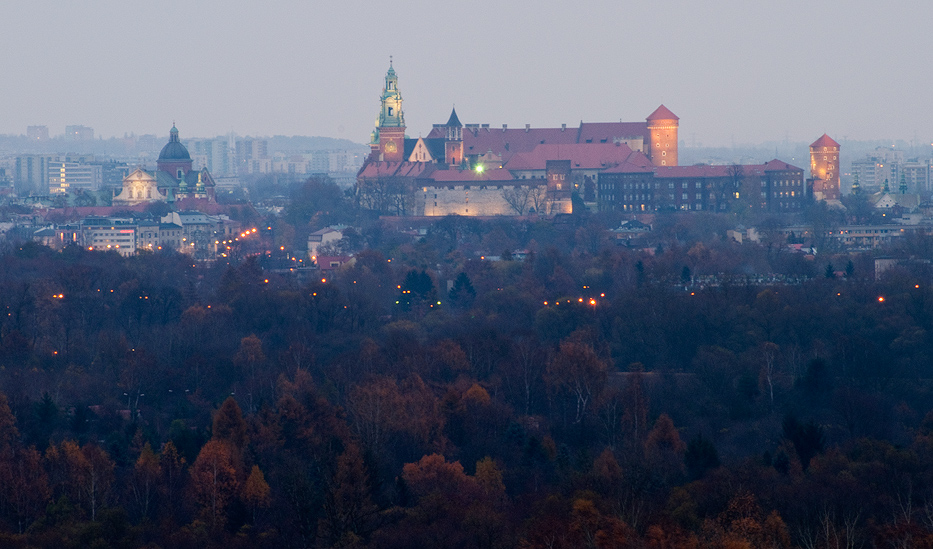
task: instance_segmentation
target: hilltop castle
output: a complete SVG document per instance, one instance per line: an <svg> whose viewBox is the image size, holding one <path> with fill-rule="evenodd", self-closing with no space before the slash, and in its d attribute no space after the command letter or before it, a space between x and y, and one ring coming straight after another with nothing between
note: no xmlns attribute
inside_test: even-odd
<svg viewBox="0 0 933 549"><path fill-rule="evenodd" d="M802 170L777 160L760 165L740 166L678 166L678 117L662 104L642 122L581 123L577 128L491 127L487 124L462 124L454 108L445 124L435 124L427 137L407 138L397 74L390 62L380 100L380 110L370 142L371 153L358 174L357 191L362 206L394 215L437 216L452 214L479 216L571 213L574 194L589 208L642 212L666 209L691 210L724 210L729 202L744 196L770 210L791 211L801 208L806 191ZM755 188L751 196L747 194L751 184Z"/></svg>

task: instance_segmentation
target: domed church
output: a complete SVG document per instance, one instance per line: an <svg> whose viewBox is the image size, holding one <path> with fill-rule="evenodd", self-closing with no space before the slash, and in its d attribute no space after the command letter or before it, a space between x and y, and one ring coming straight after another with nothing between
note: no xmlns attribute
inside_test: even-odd
<svg viewBox="0 0 933 549"><path fill-rule="evenodd" d="M151 172L138 168L124 178L121 192L113 198L113 206L129 206L155 201L171 202L187 198L201 199L214 203L215 184L207 168L198 171L192 170L192 160L186 147L180 142L178 129L174 125L171 129L169 142L163 147L157 161L157 170Z"/></svg>

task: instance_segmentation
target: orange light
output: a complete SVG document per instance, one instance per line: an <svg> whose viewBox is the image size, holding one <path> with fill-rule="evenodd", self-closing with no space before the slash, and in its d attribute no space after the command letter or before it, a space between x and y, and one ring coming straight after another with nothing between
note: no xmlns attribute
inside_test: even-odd
<svg viewBox="0 0 933 549"><path fill-rule="evenodd" d="M265 278L264 283L269 283L269 281L270 280L266 279Z"/></svg>
<svg viewBox="0 0 933 549"><path fill-rule="evenodd" d="M589 304L590 302L590 304L595 306L596 304L596 300L594 299L590 299Z"/></svg>
<svg viewBox="0 0 933 549"><path fill-rule="evenodd" d="M549 302L545 301L543 303L545 306L549 304L547 303Z"/></svg>
<svg viewBox="0 0 933 549"><path fill-rule="evenodd" d="M326 283L326 278L322 278L321 281L322 283Z"/></svg>
<svg viewBox="0 0 933 549"><path fill-rule="evenodd" d="M579 302L583 303L582 302L584 301L583 298L579 298L578 301Z"/></svg>
<svg viewBox="0 0 933 549"><path fill-rule="evenodd" d="M915 288L919 289L918 288L920 287L918 283L916 286L915 284Z"/></svg>
<svg viewBox="0 0 933 549"><path fill-rule="evenodd" d="M600 296L601 297L605 297L605 293L601 293Z"/></svg>
<svg viewBox="0 0 933 549"><path fill-rule="evenodd" d="M878 298L878 302L884 302L884 300L885 300L883 296L879 296Z"/></svg>

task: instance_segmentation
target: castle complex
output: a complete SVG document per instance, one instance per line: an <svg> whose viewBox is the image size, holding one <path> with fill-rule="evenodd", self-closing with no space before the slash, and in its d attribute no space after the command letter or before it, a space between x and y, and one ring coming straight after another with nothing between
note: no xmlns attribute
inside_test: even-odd
<svg viewBox="0 0 933 549"><path fill-rule="evenodd" d="M357 194L362 206L392 215L439 216L452 214L480 216L571 213L574 204L594 209L645 212L664 210L726 210L733 201L745 199L750 205L772 211L800 211L808 194L803 170L776 159L760 165L730 166L678 166L678 117L662 104L642 122L581 123L575 128L491 127L487 124L462 124L454 108L445 124L435 124L427 137L405 138L406 129L397 74L390 63L380 101L380 110L370 142L371 154L358 173ZM832 183L819 183L820 192L826 193ZM834 185L838 196L838 169Z"/></svg>

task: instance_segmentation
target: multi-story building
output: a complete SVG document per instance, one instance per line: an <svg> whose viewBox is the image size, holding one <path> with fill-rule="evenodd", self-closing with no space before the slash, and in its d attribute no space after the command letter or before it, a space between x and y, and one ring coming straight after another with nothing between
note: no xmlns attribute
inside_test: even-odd
<svg viewBox="0 0 933 549"><path fill-rule="evenodd" d="M205 168L215 175L224 175L232 173L232 165L230 157L230 151L228 143L226 139L201 139L199 140L192 140L187 142L188 149L191 153L195 169Z"/></svg>
<svg viewBox="0 0 933 549"><path fill-rule="evenodd" d="M124 256L135 255L137 246L137 233L138 227L134 221L130 219L100 218L87 218L78 223L80 243L89 250L115 251Z"/></svg>
<svg viewBox="0 0 933 549"><path fill-rule="evenodd" d="M28 140L33 142L38 141L49 141L49 131L47 126L41 125L37 125L35 126L27 126L26 136Z"/></svg>
<svg viewBox="0 0 933 549"><path fill-rule="evenodd" d="M89 141L94 139L94 130L89 127L81 125L69 125L65 127L65 139L76 141Z"/></svg>
<svg viewBox="0 0 933 549"><path fill-rule="evenodd" d="M43 196L49 194L49 166L55 156L46 154L36 154L34 155L22 155L17 157L14 173L14 186L17 193L21 196L38 195Z"/></svg>
<svg viewBox="0 0 933 549"><path fill-rule="evenodd" d="M102 187L103 175L102 166L63 159L59 159L49 162L48 183L50 194L61 194L79 192L93 192L98 190Z"/></svg>
<svg viewBox="0 0 933 549"><path fill-rule="evenodd" d="M860 188L864 191L870 192L883 191L886 183L889 191L896 191L900 181L900 168L904 163L904 152L887 148L879 147L864 157L853 161L851 167L853 181L857 178Z"/></svg>
<svg viewBox="0 0 933 549"><path fill-rule="evenodd" d="M933 187L931 187L931 159L927 159L921 160L915 158L904 163L901 169L901 174L908 188L908 192L915 193L927 194L933 191Z"/></svg>
<svg viewBox="0 0 933 549"><path fill-rule="evenodd" d="M238 173L242 174L253 173L267 173L271 171L271 159L268 154L268 141L259 139L245 139L236 141L236 160Z"/></svg>
<svg viewBox="0 0 933 549"><path fill-rule="evenodd" d="M802 169L776 159L759 165L746 165L644 166L640 167L621 165L604 171L599 175L599 210L613 210L638 213L668 210L703 211L723 211L736 201L743 200L748 206L770 212L793 212L802 209L807 199L806 188Z"/></svg>

